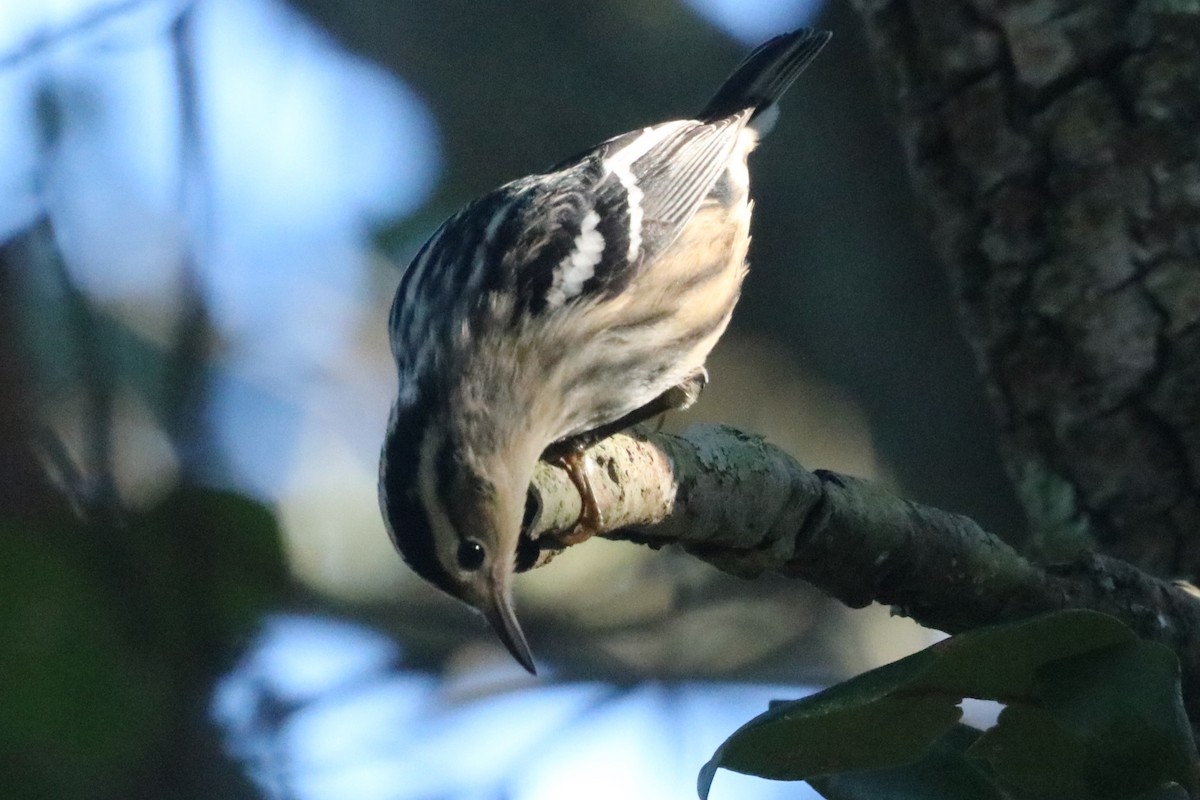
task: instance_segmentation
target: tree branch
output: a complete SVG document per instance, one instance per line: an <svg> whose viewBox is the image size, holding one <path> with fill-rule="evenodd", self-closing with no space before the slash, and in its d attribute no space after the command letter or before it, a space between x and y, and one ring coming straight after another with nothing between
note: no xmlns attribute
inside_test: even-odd
<svg viewBox="0 0 1200 800"><path fill-rule="evenodd" d="M781 450L763 440L723 426L697 426L680 436L631 434L614 436L591 449L591 482L605 519L601 536L659 547L675 543L724 571L747 578L769 571L804 579L854 608L874 601L890 605L924 625L951 633L1067 608L1088 608L1115 616L1145 638L1172 647L1182 662L1185 700L1193 719L1200 719L1200 602L1186 591L1113 558L1082 552L1067 564L1041 565L1031 562L969 518L905 500L868 481L825 471L810 472ZM543 506L530 534L544 542L575 524L582 501L563 470L542 463L533 481Z"/></svg>

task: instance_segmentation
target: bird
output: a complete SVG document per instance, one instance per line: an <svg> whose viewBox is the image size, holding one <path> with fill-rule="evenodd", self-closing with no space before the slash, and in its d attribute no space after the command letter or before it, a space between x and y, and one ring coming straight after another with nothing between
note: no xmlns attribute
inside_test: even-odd
<svg viewBox="0 0 1200 800"><path fill-rule="evenodd" d="M747 156L778 118L777 100L830 40L830 32L803 28L770 39L748 54L695 118L670 120L615 136L538 174L519 178L475 199L438 226L402 274L389 313L388 334L399 382L380 453L379 503L390 539L408 565L432 585L481 612L515 660L533 675L536 664L515 612L512 593L513 576L532 567L546 547L575 544L598 530L603 519L588 482L587 448L612 434L695 401L708 379L704 361L729 323L745 274L752 211ZM582 509L576 527L554 539L533 539L526 533L537 506L529 487L540 459L562 466L580 492Z"/></svg>

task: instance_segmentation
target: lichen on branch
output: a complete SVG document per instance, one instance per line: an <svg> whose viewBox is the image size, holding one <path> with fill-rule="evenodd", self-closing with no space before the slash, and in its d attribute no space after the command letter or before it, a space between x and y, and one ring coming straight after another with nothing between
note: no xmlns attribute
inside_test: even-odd
<svg viewBox="0 0 1200 800"><path fill-rule="evenodd" d="M1188 592L1121 561L1083 551L1064 563L1038 565L966 517L906 500L872 482L827 471L809 471L784 452L760 438L723 426L697 426L680 435L630 433L611 437L590 450L590 482L604 518L601 536L659 547L674 544L726 572L745 577L773 572L807 581L854 608L880 601L926 626L952 633L1067 608L1091 609L1115 616L1143 637L1170 646L1180 657L1186 703L1194 721L1200 717L1200 602ZM574 526L582 501L565 471L542 462L533 482L542 509L529 534L545 542Z"/></svg>

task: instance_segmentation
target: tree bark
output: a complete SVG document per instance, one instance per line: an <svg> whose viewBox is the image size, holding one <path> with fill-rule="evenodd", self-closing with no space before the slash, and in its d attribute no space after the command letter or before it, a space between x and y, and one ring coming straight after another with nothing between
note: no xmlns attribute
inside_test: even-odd
<svg viewBox="0 0 1200 800"><path fill-rule="evenodd" d="M1065 517L1102 549L1161 575L1196 576L1200 568L1200 348L1200 6L1169 0L955 0L856 0L905 149L917 198L933 242L950 275L962 326L985 378L999 424L1005 456L1035 529L1060 528Z"/></svg>

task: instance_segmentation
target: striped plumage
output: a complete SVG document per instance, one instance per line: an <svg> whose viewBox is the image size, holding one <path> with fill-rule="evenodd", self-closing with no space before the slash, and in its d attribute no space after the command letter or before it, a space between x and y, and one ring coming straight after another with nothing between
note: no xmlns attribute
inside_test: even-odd
<svg viewBox="0 0 1200 800"><path fill-rule="evenodd" d="M751 211L746 158L776 114L774 103L825 44L830 34L803 29L771 39L747 57L696 119L671 121L620 135L542 174L521 178L480 197L442 224L419 252L399 282L388 328L400 379L380 463L380 501L391 538L412 569L436 586L482 611L520 662L532 671L534 666L511 606L511 575L536 561L539 546L521 535L528 487L537 461L548 451L565 454L664 409L689 405L705 381L704 361L729 321L745 271Z"/></svg>

